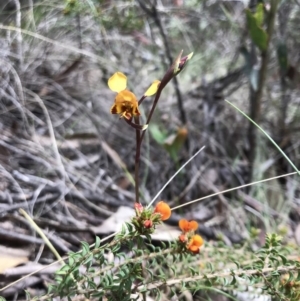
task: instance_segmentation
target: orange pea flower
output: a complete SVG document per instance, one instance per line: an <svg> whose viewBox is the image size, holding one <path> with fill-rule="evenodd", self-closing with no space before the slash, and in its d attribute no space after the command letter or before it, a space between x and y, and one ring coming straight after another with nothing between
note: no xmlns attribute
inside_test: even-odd
<svg viewBox="0 0 300 301"><path fill-rule="evenodd" d="M184 233L197 230L198 226L198 223L197 222L192 220L193 221L188 221L185 219L181 219L179 222L179 227Z"/></svg>
<svg viewBox="0 0 300 301"><path fill-rule="evenodd" d="M198 227L198 223L195 221L189 221L185 219L181 219L179 222L179 226L182 231L181 235L179 237L179 242L182 248L183 248L197 255L200 251L200 247L203 245L204 241L202 237L200 235L194 234Z"/></svg>
<svg viewBox="0 0 300 301"><path fill-rule="evenodd" d="M161 220L163 221L169 219L171 215L171 210L168 204L167 204L163 201L159 201L161 202L158 202L154 210L154 213L159 213L161 216Z"/></svg>
<svg viewBox="0 0 300 301"><path fill-rule="evenodd" d="M111 76L108 81L108 85L111 90L118 93L115 99L115 103L110 110L111 114L118 114L121 118L123 117L130 121L133 116L139 116L140 112L138 106L138 102L137 98L134 93L126 89L127 85L127 78L122 72L117 72ZM152 84L145 93L144 97L154 95L157 91L160 82L156 80Z"/></svg>
<svg viewBox="0 0 300 301"><path fill-rule="evenodd" d="M190 240L187 246L188 249L192 252L196 254L199 253L200 249L200 248L203 244L204 243L203 238L199 235L194 235Z"/></svg>

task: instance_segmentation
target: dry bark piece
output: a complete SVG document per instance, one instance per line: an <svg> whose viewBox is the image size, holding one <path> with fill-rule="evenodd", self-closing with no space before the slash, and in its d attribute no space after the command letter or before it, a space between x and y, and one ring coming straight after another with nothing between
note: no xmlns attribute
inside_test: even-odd
<svg viewBox="0 0 300 301"><path fill-rule="evenodd" d="M22 249L18 249L10 248L4 246L0 246L0 274L5 274L5 271L9 269L17 266L24 263L28 262L28 258L30 254L30 252Z"/></svg>

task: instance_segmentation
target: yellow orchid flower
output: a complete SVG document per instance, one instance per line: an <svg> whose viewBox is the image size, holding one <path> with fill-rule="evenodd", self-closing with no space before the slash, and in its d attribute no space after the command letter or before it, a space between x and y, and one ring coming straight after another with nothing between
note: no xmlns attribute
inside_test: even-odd
<svg viewBox="0 0 300 301"><path fill-rule="evenodd" d="M134 93L126 89L127 85L127 77L121 72L117 72L111 76L108 81L108 85L111 90L118 93L115 99L115 103L113 105L110 110L111 114L118 114L122 117L127 118L125 119L130 120L134 116L139 116L140 112L138 106L138 102L137 98ZM157 92L160 82L156 80L152 84L148 89L144 95L144 97L153 95Z"/></svg>

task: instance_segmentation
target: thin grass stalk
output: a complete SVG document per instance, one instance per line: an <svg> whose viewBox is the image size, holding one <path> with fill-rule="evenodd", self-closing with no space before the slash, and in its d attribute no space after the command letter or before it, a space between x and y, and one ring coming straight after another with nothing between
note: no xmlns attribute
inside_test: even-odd
<svg viewBox="0 0 300 301"><path fill-rule="evenodd" d="M267 137L278 150L284 157L298 174L299 175L300 175L300 171L298 169L285 153L275 141L271 138L269 134L265 131L253 120L245 113L229 101L225 99L225 101L233 107L240 113L245 117L255 126Z"/></svg>

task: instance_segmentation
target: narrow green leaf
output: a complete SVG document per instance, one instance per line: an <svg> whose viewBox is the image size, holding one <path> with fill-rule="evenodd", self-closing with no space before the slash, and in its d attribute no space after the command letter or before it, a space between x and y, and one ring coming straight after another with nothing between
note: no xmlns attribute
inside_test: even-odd
<svg viewBox="0 0 300 301"><path fill-rule="evenodd" d="M169 267L173 274L173 276L176 276L176 271L175 267L171 266Z"/></svg>
<svg viewBox="0 0 300 301"><path fill-rule="evenodd" d="M240 269L240 263L236 261L233 261L234 265L235 263L237 267L237 269Z"/></svg>
<svg viewBox="0 0 300 301"><path fill-rule="evenodd" d="M267 49L268 43L268 36L265 30L259 26L257 20L254 15L253 15L249 9L246 9L246 15L249 33L251 38L254 43L261 51L265 51Z"/></svg>
<svg viewBox="0 0 300 301"><path fill-rule="evenodd" d="M89 254L90 249L89 244L86 242L82 241L81 243L82 247L82 255L85 256L88 252Z"/></svg>
<svg viewBox="0 0 300 301"><path fill-rule="evenodd" d="M93 262L93 254L91 254L83 263L83 265L87 265L87 269L89 269L91 266Z"/></svg>
<svg viewBox="0 0 300 301"><path fill-rule="evenodd" d="M26 296L26 300L30 300L31 298L31 296L29 292L30 291L24 290Z"/></svg>
<svg viewBox="0 0 300 301"><path fill-rule="evenodd" d="M207 262L206 265L208 269L209 270L211 271L209 272L214 272L214 270L213 266L211 262Z"/></svg>
<svg viewBox="0 0 300 301"><path fill-rule="evenodd" d="M75 260L73 256L69 256L68 262L69 266L72 266L75 262Z"/></svg>
<svg viewBox="0 0 300 301"><path fill-rule="evenodd" d="M189 269L192 275L193 276L197 275L197 274L196 270L192 267L189 267Z"/></svg>
<svg viewBox="0 0 300 301"><path fill-rule="evenodd" d="M88 282L87 282L90 289L95 289L96 291L97 287L97 284L96 286L95 282L88 280Z"/></svg>
<svg viewBox="0 0 300 301"><path fill-rule="evenodd" d="M154 123L154 124L149 125L149 130L152 137L158 144L162 145L164 142L167 136L165 132L161 130L159 126L158 125Z"/></svg>
<svg viewBox="0 0 300 301"><path fill-rule="evenodd" d="M166 138L163 145L164 147L167 151L172 159L176 162L178 158L178 154L180 150L183 146L186 140L188 133L187 129L184 127L180 128L178 128L177 133L171 135Z"/></svg>
<svg viewBox="0 0 300 301"><path fill-rule="evenodd" d="M256 13L255 11L254 16L256 20L257 25L260 27L262 27L264 19L264 8L263 3L259 3L256 8Z"/></svg>
<svg viewBox="0 0 300 301"><path fill-rule="evenodd" d="M237 282L235 277L233 277L232 282L231 280L230 285L235 285Z"/></svg>
<svg viewBox="0 0 300 301"><path fill-rule="evenodd" d="M97 236L95 238L95 244L94 248L97 249L99 248L101 243L101 239Z"/></svg>

